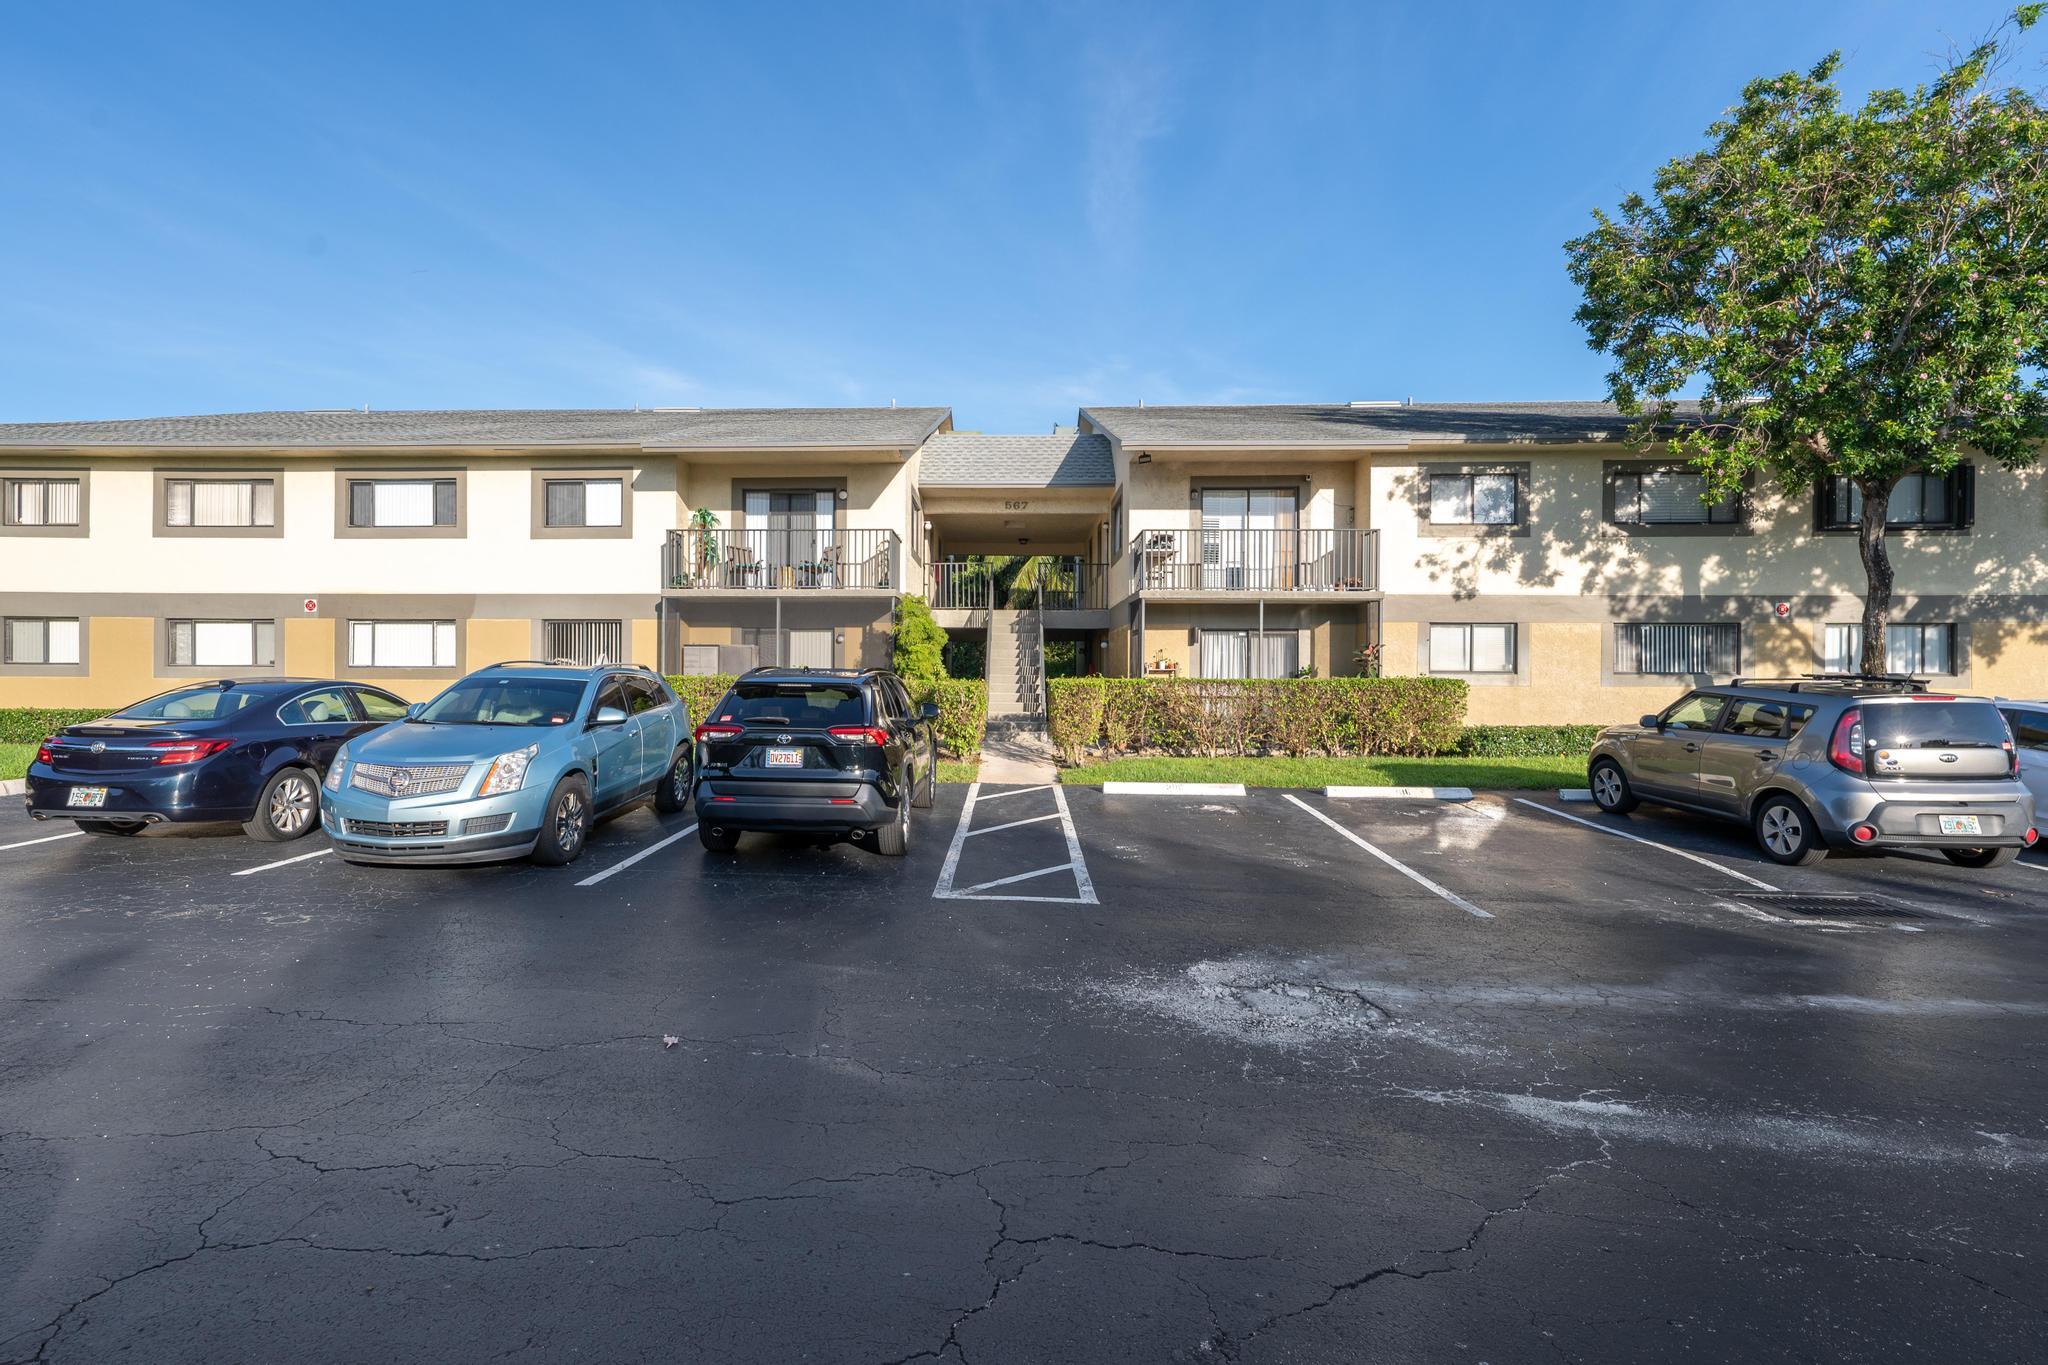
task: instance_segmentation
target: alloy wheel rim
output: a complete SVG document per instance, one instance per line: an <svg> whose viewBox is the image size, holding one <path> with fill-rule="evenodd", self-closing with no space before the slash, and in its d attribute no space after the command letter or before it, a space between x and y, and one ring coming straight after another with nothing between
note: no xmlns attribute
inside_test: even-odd
<svg viewBox="0 0 2048 1365"><path fill-rule="evenodd" d="M1603 804L1613 804L1619 797L1619 779L1612 769L1603 768L1595 775L1594 784L1596 793Z"/></svg>
<svg viewBox="0 0 2048 1365"><path fill-rule="evenodd" d="M286 780L273 791L270 802L270 819L273 826L286 833L295 833L306 827L310 820L314 801L313 788L304 779L295 777Z"/></svg>
<svg viewBox="0 0 2048 1365"><path fill-rule="evenodd" d="M1789 854L1795 851L1802 837L1803 829L1797 817L1780 805L1767 811L1763 821L1765 842L1772 851L1779 854Z"/></svg>
<svg viewBox="0 0 2048 1365"><path fill-rule="evenodd" d="M677 758L671 769L672 794L679 803L687 797L691 764L691 760L686 756Z"/></svg>
<svg viewBox="0 0 2048 1365"><path fill-rule="evenodd" d="M576 791L565 792L557 811L555 824L558 843L566 850L575 848L582 838L583 804Z"/></svg>

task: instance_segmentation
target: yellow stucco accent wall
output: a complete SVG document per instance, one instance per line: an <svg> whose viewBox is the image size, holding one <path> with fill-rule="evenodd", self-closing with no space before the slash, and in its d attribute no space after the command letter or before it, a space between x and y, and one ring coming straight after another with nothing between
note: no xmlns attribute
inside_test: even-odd
<svg viewBox="0 0 2048 1365"><path fill-rule="evenodd" d="M288 674L311 678L337 677L337 631L333 620L305 617L284 620L281 665Z"/></svg>
<svg viewBox="0 0 2048 1365"><path fill-rule="evenodd" d="M630 661L659 671L661 664L659 656L659 624L654 618L636 618L629 623L630 637Z"/></svg>

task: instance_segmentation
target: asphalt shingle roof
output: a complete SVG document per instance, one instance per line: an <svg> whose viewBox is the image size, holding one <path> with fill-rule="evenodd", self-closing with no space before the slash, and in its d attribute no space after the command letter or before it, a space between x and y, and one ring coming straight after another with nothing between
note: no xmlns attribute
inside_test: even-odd
<svg viewBox="0 0 2048 1365"><path fill-rule="evenodd" d="M1113 434L1127 446L1229 444L1288 446L1318 445L1403 445L1409 442L1503 443L1532 441L1557 442L1616 439L1630 424L1610 402L1536 402L1532 403L1429 403L1352 406L1343 404L1137 407L1088 407L1082 411L1097 426ZM1681 415L1692 406L1680 405Z"/></svg>
<svg viewBox="0 0 2048 1365"><path fill-rule="evenodd" d="M1053 486L1109 486L1115 482L1109 438L1099 434L1083 434L1067 429L1044 435L994 435L955 432L939 433L924 444L918 482L928 485Z"/></svg>
<svg viewBox="0 0 2048 1365"><path fill-rule="evenodd" d="M276 411L120 420L0 424L0 446L352 447L586 445L648 446L661 448L916 447L950 416L947 407L914 408L706 409L693 411L625 410Z"/></svg>

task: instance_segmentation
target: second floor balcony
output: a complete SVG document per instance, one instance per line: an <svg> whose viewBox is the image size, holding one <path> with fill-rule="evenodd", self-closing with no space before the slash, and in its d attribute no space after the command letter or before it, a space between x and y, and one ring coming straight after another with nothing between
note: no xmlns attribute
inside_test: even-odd
<svg viewBox="0 0 2048 1365"><path fill-rule="evenodd" d="M1362 529L1193 529L1143 531L1133 538L1127 563L1134 591L1282 593L1287 592L1370 592L1378 590L1376 532Z"/></svg>
<svg viewBox="0 0 2048 1365"><path fill-rule="evenodd" d="M697 590L740 592L821 591L896 592L904 588L901 538L893 531L868 528L801 528L771 527L759 529L690 528L668 532L663 554L663 588L674 591Z"/></svg>

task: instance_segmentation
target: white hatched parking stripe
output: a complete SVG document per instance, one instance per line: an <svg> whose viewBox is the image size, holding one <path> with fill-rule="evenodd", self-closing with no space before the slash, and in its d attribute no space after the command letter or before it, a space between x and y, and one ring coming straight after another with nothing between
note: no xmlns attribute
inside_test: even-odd
<svg viewBox="0 0 2048 1365"><path fill-rule="evenodd" d="M1686 850L1618 830L1544 805L1524 798L1515 798L1518 804L1585 827L1597 832L1666 851L1762 890L1773 891L1778 889L1745 873L1719 864L1705 857Z"/></svg>
<svg viewBox="0 0 2048 1365"><path fill-rule="evenodd" d="M1286 799L1345 838L1416 883L1426 888L1451 904L1477 918L1494 919L1493 915L1386 853L1350 830L1291 794L1286 794Z"/></svg>
<svg viewBox="0 0 2048 1365"><path fill-rule="evenodd" d="M602 882L614 875L629 868L696 831L699 825L694 822L683 829L656 842L603 870L576 883L576 887L588 887Z"/></svg>
<svg viewBox="0 0 2048 1365"><path fill-rule="evenodd" d="M1061 813L1057 811L1048 814L1022 819L995 826L969 830L966 837L974 837L998 832L1022 826L1060 819Z"/></svg>
<svg viewBox="0 0 2048 1365"><path fill-rule="evenodd" d="M934 899L1027 901L1066 904L1099 904L1079 842L1063 787L1053 784L1014 789L981 797L979 781L969 785L958 823L932 895ZM954 884L967 838L1053 820L1060 822L1069 855L1068 863L1030 870L956 889ZM977 804L1031 791L1051 791L1056 810L1046 815L1016 820L976 830L971 827ZM1077 893L1072 896L1031 895L1001 892L996 889L1062 872L1071 872Z"/></svg>
<svg viewBox="0 0 2048 1365"><path fill-rule="evenodd" d="M76 837L80 837L87 832L83 830L73 830L67 832L41 837L0 846L0 851L4 851Z"/></svg>
<svg viewBox="0 0 2048 1365"><path fill-rule="evenodd" d="M317 851L237 871L230 875L242 877L327 856L333 849L322 849Z"/></svg>
<svg viewBox="0 0 2048 1365"><path fill-rule="evenodd" d="M1021 787L1006 791L994 793L980 798L981 802L985 803L1003 799L1007 797L1055 789L1051 783L1041 785ZM979 783L973 784L978 787Z"/></svg>

